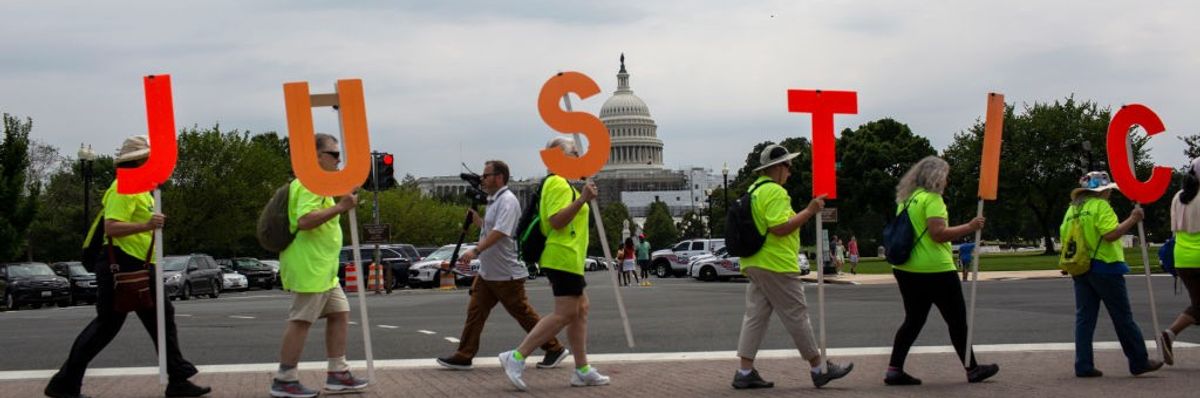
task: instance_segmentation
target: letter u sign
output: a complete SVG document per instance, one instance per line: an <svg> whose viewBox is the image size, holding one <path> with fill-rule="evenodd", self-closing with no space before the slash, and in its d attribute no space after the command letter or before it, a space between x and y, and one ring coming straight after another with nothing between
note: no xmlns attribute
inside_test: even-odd
<svg viewBox="0 0 1200 398"><path fill-rule="evenodd" d="M307 82L284 83L284 90L290 151L292 167L297 177L306 188L316 194L326 196L338 196L350 193L365 180L370 171L370 150L361 79L337 80L335 94L310 95ZM315 106L331 106L338 110L343 147L342 158L345 163L343 169L336 171L326 171L319 166L311 109Z"/></svg>

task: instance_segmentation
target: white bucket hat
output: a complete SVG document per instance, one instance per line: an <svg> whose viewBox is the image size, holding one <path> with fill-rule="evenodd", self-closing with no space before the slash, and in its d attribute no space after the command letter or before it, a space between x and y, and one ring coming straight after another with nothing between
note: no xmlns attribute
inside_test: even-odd
<svg viewBox="0 0 1200 398"><path fill-rule="evenodd" d="M760 166L753 170L757 172L781 163L787 162L799 155L799 153L791 153L783 146L777 144L773 144L764 148L760 154Z"/></svg>

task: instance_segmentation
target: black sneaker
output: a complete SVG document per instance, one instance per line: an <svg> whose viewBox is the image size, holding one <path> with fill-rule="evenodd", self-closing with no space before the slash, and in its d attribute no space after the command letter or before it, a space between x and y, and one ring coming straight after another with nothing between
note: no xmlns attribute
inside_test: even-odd
<svg viewBox="0 0 1200 398"><path fill-rule="evenodd" d="M978 365L974 368L967 371L968 383L979 383L997 374L999 370L999 366L995 364L984 364L982 365Z"/></svg>
<svg viewBox="0 0 1200 398"><path fill-rule="evenodd" d="M830 361L826 361L826 368L824 372L820 373L810 373L814 386L819 388L834 380L844 377L852 371L854 366L852 362L845 366L837 365Z"/></svg>
<svg viewBox="0 0 1200 398"><path fill-rule="evenodd" d="M747 375L743 376L740 371L735 371L735 376L731 386L736 389L749 389L770 388L774 387L774 383L763 380L759 375L756 369L754 369Z"/></svg>
<svg viewBox="0 0 1200 398"><path fill-rule="evenodd" d="M199 386L187 380L180 382L169 383L165 391L165 396L170 397L200 397L206 395L211 392L211 387Z"/></svg>
<svg viewBox="0 0 1200 398"><path fill-rule="evenodd" d="M44 389L43 394L48 397L53 398L91 398L88 396L84 395L77 391L68 391L70 390L55 385L52 378L52 380Z"/></svg>
<svg viewBox="0 0 1200 398"><path fill-rule="evenodd" d="M565 347L557 351L551 352L547 352L541 361L536 364L536 367L540 369L547 369L556 368L569 354L569 350Z"/></svg>
<svg viewBox="0 0 1200 398"><path fill-rule="evenodd" d="M472 370L472 359L465 359L461 358L457 355L458 354L439 358L436 360L438 364L444 367L455 370Z"/></svg>
<svg viewBox="0 0 1200 398"><path fill-rule="evenodd" d="M1155 360L1150 359L1146 364L1146 365L1137 371L1131 373L1135 376L1147 373L1153 372L1160 369L1165 364L1161 361Z"/></svg>
<svg viewBox="0 0 1200 398"><path fill-rule="evenodd" d="M1077 372L1075 377L1082 378L1095 378L1102 377L1103 373L1097 369L1092 369L1083 373Z"/></svg>
<svg viewBox="0 0 1200 398"><path fill-rule="evenodd" d="M886 385L893 386L902 386L921 385L923 381L910 375L903 371L893 372L889 371L886 375L884 381Z"/></svg>

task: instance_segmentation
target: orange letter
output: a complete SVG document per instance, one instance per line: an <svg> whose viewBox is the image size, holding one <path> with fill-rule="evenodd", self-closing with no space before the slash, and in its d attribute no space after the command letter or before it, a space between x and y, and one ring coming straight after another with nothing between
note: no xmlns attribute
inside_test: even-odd
<svg viewBox="0 0 1200 398"><path fill-rule="evenodd" d="M1150 137L1166 130L1163 123L1151 109L1141 104L1131 104L1121 107L1111 121L1107 132L1107 152L1113 179L1124 196L1143 204L1149 204L1159 199L1168 188L1173 170L1167 167L1155 166L1150 179L1144 182L1138 180L1132 167L1133 162L1128 145L1130 130L1135 124L1144 128Z"/></svg>
<svg viewBox="0 0 1200 398"><path fill-rule="evenodd" d="M177 162L177 147L174 122L170 75L150 75L144 77L144 86L150 147L150 154L145 164L137 168L131 169L122 168L117 170L118 194L135 194L153 190L170 177Z"/></svg>
<svg viewBox="0 0 1200 398"><path fill-rule="evenodd" d="M1005 112L1004 94L989 93L985 125L985 134L981 159L980 180L978 190L978 195L981 199L992 200L997 199L998 183L998 174L1002 140L1002 130Z"/></svg>
<svg viewBox="0 0 1200 398"><path fill-rule="evenodd" d="M587 153L578 158L568 157L561 149L553 148L540 151L543 162L551 172L569 179L581 179L595 174L601 170L608 161L610 149L610 139L607 129L598 118L585 112L567 112L562 109L559 102L564 95L574 91L581 99L586 99L600 92L598 85L586 75L576 72L564 72L550 78L544 85L538 97L538 111L544 122L556 131L566 134L581 133L587 138L588 148Z"/></svg>
<svg viewBox="0 0 1200 398"><path fill-rule="evenodd" d="M812 113L813 153L813 197L825 194L830 199L837 199L836 178L836 163L834 125L834 114L857 114L857 101L856 92L845 91L797 90L788 90L788 112Z"/></svg>
<svg viewBox="0 0 1200 398"><path fill-rule="evenodd" d="M339 112L343 149L342 154L344 165L342 170L331 172L323 170L318 163L311 111L312 100L307 82L284 83L284 89L290 150L292 166L297 177L305 187L314 193L325 196L336 196L348 194L366 179L370 169L370 149L363 96L362 82L358 79L338 80L336 87L336 106Z"/></svg>

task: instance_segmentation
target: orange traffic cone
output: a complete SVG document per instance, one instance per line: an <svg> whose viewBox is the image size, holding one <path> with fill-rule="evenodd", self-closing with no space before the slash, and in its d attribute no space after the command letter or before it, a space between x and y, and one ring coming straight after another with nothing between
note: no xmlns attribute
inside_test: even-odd
<svg viewBox="0 0 1200 398"><path fill-rule="evenodd" d="M451 269L449 261L444 261L441 263L441 267L440 290L452 290L456 289L455 276Z"/></svg>
<svg viewBox="0 0 1200 398"><path fill-rule="evenodd" d="M370 291L380 292L383 288L383 273L382 266L375 264L371 264L369 271L368 285L367 289Z"/></svg>

